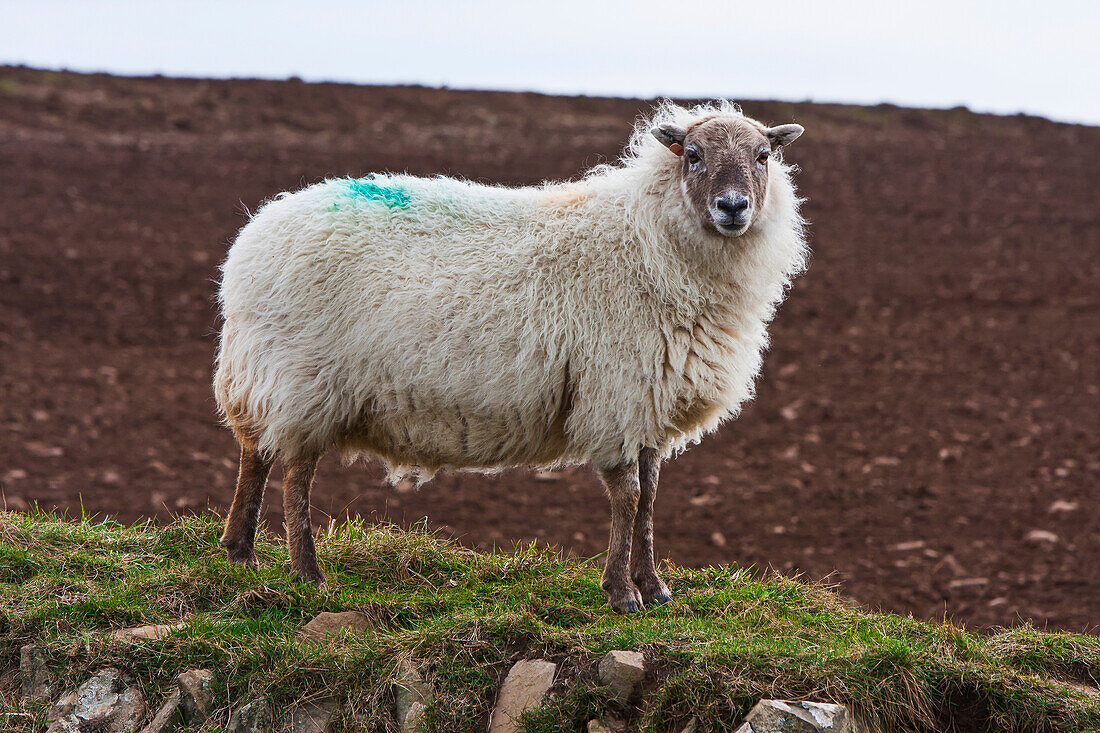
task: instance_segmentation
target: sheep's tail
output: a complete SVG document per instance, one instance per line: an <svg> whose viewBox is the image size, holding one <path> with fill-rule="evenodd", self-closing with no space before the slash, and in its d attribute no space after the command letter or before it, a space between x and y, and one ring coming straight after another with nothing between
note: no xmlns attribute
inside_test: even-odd
<svg viewBox="0 0 1100 733"><path fill-rule="evenodd" d="M228 320L224 323L216 354L213 387L215 401L223 423L231 429L241 444L255 447L258 439L258 427L248 412L249 388L247 382L240 378L241 371L232 358L232 344L235 330Z"/></svg>

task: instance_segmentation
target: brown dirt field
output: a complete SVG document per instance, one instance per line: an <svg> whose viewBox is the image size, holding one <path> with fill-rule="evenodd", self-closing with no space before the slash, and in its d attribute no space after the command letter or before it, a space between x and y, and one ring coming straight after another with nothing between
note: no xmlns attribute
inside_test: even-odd
<svg viewBox="0 0 1100 733"><path fill-rule="evenodd" d="M758 397L742 417L665 467L657 507L658 552L680 565L743 563L834 579L847 594L869 605L935 619L947 614L977 627L1026 620L1072 630L1094 629L1100 614L1100 413L1098 406L1100 347L1100 129L967 113L751 101L745 111L770 122L800 121L809 131L790 150L812 224L813 262L776 320ZM249 210L274 193L333 176L402 169L518 184L570 176L617 153L644 101L284 82L132 79L0 67L0 475L8 507L42 506L135 518L229 506L235 475L236 444L217 422L209 384L217 321L213 300L218 265ZM432 526L481 548L537 539L586 557L603 551L610 519L595 476L580 468L542 477L516 471L497 476L445 475L415 494L384 487L378 467L342 467L330 456L315 488L316 520L351 512L408 523L427 515ZM273 526L281 524L277 480L268 498Z"/></svg>

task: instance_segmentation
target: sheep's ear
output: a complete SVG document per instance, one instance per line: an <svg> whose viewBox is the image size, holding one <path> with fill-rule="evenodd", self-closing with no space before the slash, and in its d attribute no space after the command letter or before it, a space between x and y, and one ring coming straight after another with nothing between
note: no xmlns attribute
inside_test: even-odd
<svg viewBox="0 0 1100 733"><path fill-rule="evenodd" d="M686 137L686 130L680 127L670 123L666 123L651 129L651 134L659 141L677 155L682 155L684 151L683 143Z"/></svg>
<svg viewBox="0 0 1100 733"><path fill-rule="evenodd" d="M786 145L792 142L804 133L804 129L801 125L795 124L785 124L770 128L766 131L766 135L773 148L778 148Z"/></svg>

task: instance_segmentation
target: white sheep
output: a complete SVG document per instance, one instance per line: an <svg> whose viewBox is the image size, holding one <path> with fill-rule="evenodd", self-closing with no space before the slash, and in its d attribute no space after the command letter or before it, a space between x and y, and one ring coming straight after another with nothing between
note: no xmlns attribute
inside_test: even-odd
<svg viewBox="0 0 1100 733"><path fill-rule="evenodd" d="M521 188L480 185L463 180L386 175L331 180L274 198L240 231L223 268L220 297L224 319L214 381L217 402L241 446L240 476L222 542L234 561L254 563L253 544L267 474L275 457L283 461L286 526L293 569L305 580L321 582L310 525L309 494L317 460L328 449L383 459L394 476L429 477L439 469L479 470L586 463L597 469L611 498L612 528L603 584L614 610L628 612L669 600L668 588L655 572L651 510L661 462L733 416L751 395L767 341L766 325L805 260L804 224L790 173L776 152L803 132L799 125L764 126L725 102L688 109L665 103L637 127L619 164L597 167L579 181Z"/></svg>

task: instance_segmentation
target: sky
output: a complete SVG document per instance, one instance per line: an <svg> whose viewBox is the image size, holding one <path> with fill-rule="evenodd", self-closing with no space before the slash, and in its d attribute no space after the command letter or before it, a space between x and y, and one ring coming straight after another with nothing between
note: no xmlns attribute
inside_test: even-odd
<svg viewBox="0 0 1100 733"><path fill-rule="evenodd" d="M0 0L0 63L135 75L286 78L367 83L411 83L458 88L528 90L570 94L804 100L932 107L966 106L976 111L1010 114L1025 112L1063 121L1100 125L1100 0L1019 0L895 2L891 0L756 0L750 3L713 0L572 0L362 1L143 0Z"/></svg>

